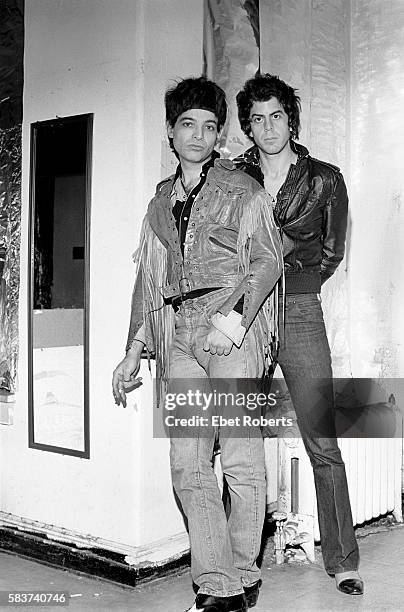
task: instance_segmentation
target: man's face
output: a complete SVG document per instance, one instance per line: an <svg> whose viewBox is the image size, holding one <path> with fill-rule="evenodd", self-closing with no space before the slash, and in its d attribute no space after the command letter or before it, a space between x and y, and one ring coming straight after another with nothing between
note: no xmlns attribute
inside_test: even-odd
<svg viewBox="0 0 404 612"><path fill-rule="evenodd" d="M190 109L181 114L178 118L173 128L169 126L167 127L168 136L173 139L173 145L180 159L181 164L184 161L189 163L202 164L210 158L218 138L217 117L210 111L202 109Z"/></svg>
<svg viewBox="0 0 404 612"><path fill-rule="evenodd" d="M290 132L288 122L288 117L277 98L273 97L266 101L260 102L255 101L252 106L250 113L250 122L251 129L250 136L258 147L264 152L269 155L275 155L281 152L289 142L290 136Z"/></svg>

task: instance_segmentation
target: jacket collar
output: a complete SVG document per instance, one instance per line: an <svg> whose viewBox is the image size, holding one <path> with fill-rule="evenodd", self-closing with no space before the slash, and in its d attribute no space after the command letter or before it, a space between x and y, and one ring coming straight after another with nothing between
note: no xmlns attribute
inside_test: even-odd
<svg viewBox="0 0 404 612"><path fill-rule="evenodd" d="M181 179L181 166L182 165L178 164L175 174L172 180L172 186L170 194L170 198L175 200L179 195L181 196L185 193ZM211 156L207 162L202 166L201 175L201 181L202 179L202 175L206 176L208 172L214 165L216 160L220 158L220 154L214 150Z"/></svg>

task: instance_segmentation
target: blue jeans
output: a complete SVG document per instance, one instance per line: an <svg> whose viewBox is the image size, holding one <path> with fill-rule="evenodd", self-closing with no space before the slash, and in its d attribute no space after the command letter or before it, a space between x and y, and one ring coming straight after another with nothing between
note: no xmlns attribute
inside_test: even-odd
<svg viewBox="0 0 404 612"><path fill-rule="evenodd" d="M187 519L191 549L191 572L193 580L199 587L199 593L227 597L243 593L243 586L250 586L260 579L260 571L256 563L260 548L265 511L265 496L266 492L263 439L259 437L224 437L220 440L222 469L227 482L231 501L231 513L227 519L216 477L212 465L212 455L217 429L212 427L207 432L205 427L200 436L196 429L192 438L171 438L170 458L173 485ZM176 332L170 351L170 376L169 393L175 386L175 379L196 378L205 380L208 385L211 378L255 378L262 375L263 359L256 342L253 328L248 331L240 348L233 346L229 356L212 355L202 349L209 328L211 316L216 312L218 304L223 302L223 297L232 290L225 289L183 303L176 316Z"/></svg>
<svg viewBox="0 0 404 612"><path fill-rule="evenodd" d="M280 330L281 334L281 343L278 359L296 414L301 435L313 469L317 498L318 515L323 558L326 571L330 574L358 569L359 553L354 532L345 469L335 433L332 372L330 351L325 329L320 299L316 294L286 294L285 325L281 314Z"/></svg>

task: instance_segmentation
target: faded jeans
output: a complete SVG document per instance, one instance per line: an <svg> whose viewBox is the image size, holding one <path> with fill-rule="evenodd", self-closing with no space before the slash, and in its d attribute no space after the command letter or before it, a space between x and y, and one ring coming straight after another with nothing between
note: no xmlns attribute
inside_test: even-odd
<svg viewBox="0 0 404 612"><path fill-rule="evenodd" d="M212 454L217 430L211 426L207 433L206 426L202 432L195 431L193 436L188 438L172 437L170 455L173 486L187 518L191 549L191 572L194 583L199 586L199 593L227 597L243 593L243 586L250 586L259 580L261 574L256 562L260 547L265 511L265 496L266 492L263 441L262 436L227 436L220 440L222 469L229 489L231 508L230 515L227 519L219 488L212 464ZM248 331L240 348L234 345L228 356L211 355L202 348L210 326L210 318L217 311L217 307L231 290L225 289L183 303L176 315L176 332L170 351L170 377L169 392L175 385L175 379L205 379L203 385L213 378L256 378L262 375L263 359L256 342L253 328Z"/></svg>
<svg viewBox="0 0 404 612"><path fill-rule="evenodd" d="M330 574L358 569L359 553L354 532L344 463L342 459L335 432L332 372L330 351L325 329L320 299L316 294L294 294L286 296L285 327L281 316L281 344L278 359L296 414L303 441L313 468L317 499L319 525L323 558L326 571Z"/></svg>

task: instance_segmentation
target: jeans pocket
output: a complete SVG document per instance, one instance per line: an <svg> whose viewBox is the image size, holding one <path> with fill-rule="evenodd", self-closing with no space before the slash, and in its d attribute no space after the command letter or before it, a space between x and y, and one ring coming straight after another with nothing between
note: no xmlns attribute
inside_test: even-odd
<svg viewBox="0 0 404 612"><path fill-rule="evenodd" d="M297 294L292 296L287 296L286 305L286 310L289 321L304 322L323 322L323 313L320 301L317 294Z"/></svg>

